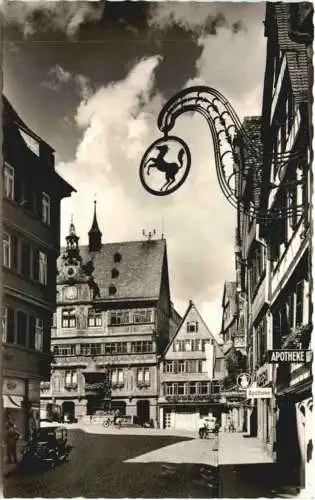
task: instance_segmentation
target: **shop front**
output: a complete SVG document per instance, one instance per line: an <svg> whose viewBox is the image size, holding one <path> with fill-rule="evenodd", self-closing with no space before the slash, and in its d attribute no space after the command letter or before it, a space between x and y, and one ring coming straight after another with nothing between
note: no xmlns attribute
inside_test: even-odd
<svg viewBox="0 0 315 500"><path fill-rule="evenodd" d="M27 402L27 395L26 393L27 381L24 379L4 377L3 384L3 407L4 411L3 414L5 419L9 417L13 420L23 438L27 438L28 434Z"/></svg>

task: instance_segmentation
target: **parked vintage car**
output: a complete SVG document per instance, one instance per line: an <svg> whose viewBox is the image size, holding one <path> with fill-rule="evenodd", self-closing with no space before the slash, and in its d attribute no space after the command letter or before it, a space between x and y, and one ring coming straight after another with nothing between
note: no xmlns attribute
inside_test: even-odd
<svg viewBox="0 0 315 500"><path fill-rule="evenodd" d="M69 455L71 448L67 442L67 430L65 427L57 426L48 426L50 427L45 427L38 430L37 437L25 447L22 462L22 466L32 465L32 466L40 463L49 465L50 467L54 467L57 463L65 460Z"/></svg>

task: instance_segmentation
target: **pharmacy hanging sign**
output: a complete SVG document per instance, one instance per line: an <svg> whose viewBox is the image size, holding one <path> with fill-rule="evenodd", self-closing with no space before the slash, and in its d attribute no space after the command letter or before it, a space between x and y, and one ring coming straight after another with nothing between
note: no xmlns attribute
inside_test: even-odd
<svg viewBox="0 0 315 500"><path fill-rule="evenodd" d="M273 364L284 363L282 362L289 363L310 363L312 360L312 354L313 354L311 350L307 350L295 349L297 350L289 349L278 349L274 350L267 350L267 362Z"/></svg>
<svg viewBox="0 0 315 500"><path fill-rule="evenodd" d="M247 399L268 399L272 398L272 388L268 387L269 388L264 387L252 386L251 387L247 389Z"/></svg>

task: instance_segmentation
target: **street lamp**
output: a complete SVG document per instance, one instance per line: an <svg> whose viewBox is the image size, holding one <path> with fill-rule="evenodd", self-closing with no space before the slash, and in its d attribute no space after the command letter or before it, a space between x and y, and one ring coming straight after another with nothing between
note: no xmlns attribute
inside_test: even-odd
<svg viewBox="0 0 315 500"><path fill-rule="evenodd" d="M157 125L163 135L151 144L144 154L140 164L140 180L145 189L151 194L158 196L168 195L179 189L186 180L190 170L191 162L191 155L188 145L180 138L170 133L174 126L177 118L185 112L198 112L205 118L209 127L213 141L215 165L219 185L224 196L233 207L260 221L288 217L297 212L301 213L306 209L303 205L292 207L286 207L267 209L262 213L259 197L254 196L248 207L245 205L242 191L239 186L241 180L251 180L253 192L259 192L261 184L263 161L262 149L252 142L234 109L226 98L214 88L203 86L194 86L185 89L173 96L164 106L158 116ZM269 153L279 173L277 182L266 186L270 190L280 188L287 190L293 187L281 184L282 173L292 157L300 158L304 156L304 152L295 152L287 151L279 153L273 151ZM245 151L250 154L255 163L255 169L246 169Z"/></svg>

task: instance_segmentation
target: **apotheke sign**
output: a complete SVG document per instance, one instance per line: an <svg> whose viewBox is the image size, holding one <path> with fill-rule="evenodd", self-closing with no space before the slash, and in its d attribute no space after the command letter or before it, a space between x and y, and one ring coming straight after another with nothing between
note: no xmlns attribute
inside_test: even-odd
<svg viewBox="0 0 315 500"><path fill-rule="evenodd" d="M253 386L247 389L247 399L255 399L266 398L268 399L272 397L272 389L270 388Z"/></svg>
<svg viewBox="0 0 315 500"><path fill-rule="evenodd" d="M301 349L291 350L280 349L276 350L267 350L267 362L270 363L275 364L283 362L296 363L306 363L312 361L312 354L313 354L311 350L299 350Z"/></svg>

